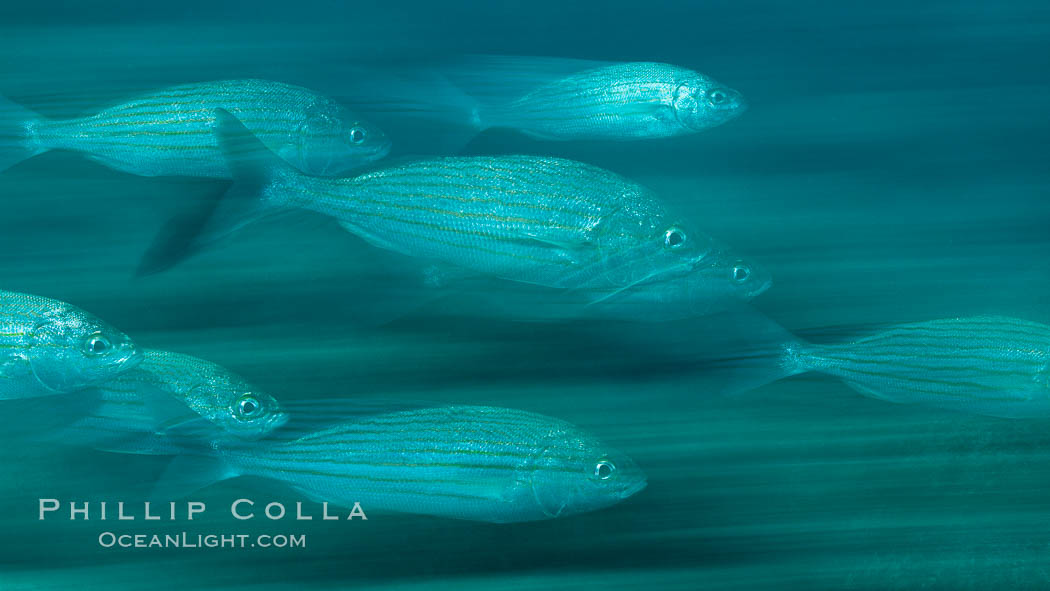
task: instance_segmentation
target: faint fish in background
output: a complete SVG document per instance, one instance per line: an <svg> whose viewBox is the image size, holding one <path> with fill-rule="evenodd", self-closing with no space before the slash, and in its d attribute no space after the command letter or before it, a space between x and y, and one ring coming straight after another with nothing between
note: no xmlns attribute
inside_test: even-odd
<svg viewBox="0 0 1050 591"><path fill-rule="evenodd" d="M821 373L837 377L865 396L896 403L916 404L976 414L1008 418L1050 418L1050 326L1007 317L984 316L968 318L945 319L901 325L847 344L821 345L802 342L778 326L767 330L778 343L773 353L739 357L730 361L735 378L729 381L730 391L746 390L788 376L809 372Z"/></svg>
<svg viewBox="0 0 1050 591"><path fill-rule="evenodd" d="M333 100L300 87L270 81L247 79L188 84L157 91L89 116L70 120L49 120L0 97L0 170L50 149L77 151L111 168L140 176L176 176L230 178L230 173L211 133L214 109L223 108L238 115L261 141L288 163L305 172L318 175L342 173L380 159L389 152L390 142L380 130L354 115Z"/></svg>
<svg viewBox="0 0 1050 591"><path fill-rule="evenodd" d="M499 523L549 519L598 510L618 503L645 488L647 478L631 459L564 421L518 410L475 406L443 406L372 414L332 425L285 441L260 441L255 444L192 448L174 460L155 490L154 498L174 499L217 481L240 476L252 476L281 481L311 499L348 507L359 501L366 511L390 511Z"/></svg>
<svg viewBox="0 0 1050 591"><path fill-rule="evenodd" d="M146 350L142 364L134 369L91 390L95 399L90 410L72 421L68 426L45 437L67 444L90 446L99 449L129 453L167 454L176 453L177 447L170 441L174 438L191 436L219 443L229 440L254 440L264 437L287 421L288 416L273 397L259 390L239 376L216 364L186 355L164 351ZM49 412L41 403L35 412ZM50 412L62 412L62 408L51 408Z"/></svg>
<svg viewBox="0 0 1050 591"><path fill-rule="evenodd" d="M740 93L699 72L665 63L641 62L618 63L555 58L512 56L472 56L428 67L401 68L399 74L361 74L348 78L370 80L366 88L348 90L350 102L372 117L382 118L385 114L442 121L473 129L472 134L491 128L509 128L540 140L560 141L575 140L623 141L672 137L700 132L733 120L746 111L748 105Z"/></svg>
<svg viewBox="0 0 1050 591"><path fill-rule="evenodd" d="M298 207L334 217L346 229L375 246L464 272L556 289L579 305L576 313L656 320L707 314L763 292L772 283L767 273L673 214L652 192L611 172L570 160L527 156L437 158L390 167L349 178L321 178L301 174L275 157L229 113L219 112L216 133L237 179L195 241L206 245L265 213Z"/></svg>
<svg viewBox="0 0 1050 591"><path fill-rule="evenodd" d="M108 381L134 368L142 361L143 355L127 335L75 306L48 298L0 290L0 399L26 398L67 393Z"/></svg>

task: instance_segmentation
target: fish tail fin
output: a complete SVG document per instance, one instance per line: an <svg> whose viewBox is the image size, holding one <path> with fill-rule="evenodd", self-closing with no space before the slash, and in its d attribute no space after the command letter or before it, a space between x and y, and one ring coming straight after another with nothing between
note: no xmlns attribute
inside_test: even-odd
<svg viewBox="0 0 1050 591"><path fill-rule="evenodd" d="M792 334L784 327L753 309L749 308L747 312L742 313L738 310L719 315L704 328L712 335L700 346L701 354L700 364L711 379L711 391L724 395L734 395L750 391L772 382L808 371L807 361L811 346Z"/></svg>
<svg viewBox="0 0 1050 591"><path fill-rule="evenodd" d="M47 151L38 138L35 131L39 122L43 120L42 116L15 103L0 95L0 172L26 159Z"/></svg>
<svg viewBox="0 0 1050 591"><path fill-rule="evenodd" d="M281 205L268 190L279 176L300 173L270 150L237 119L227 111L221 108L215 110L215 125L213 132L233 178L233 183L201 207L175 216L160 230L141 260L136 275L141 276L157 273L169 269L209 246L226 238L251 223L281 210Z"/></svg>
<svg viewBox="0 0 1050 591"><path fill-rule="evenodd" d="M485 129L480 103L439 71L432 68L401 64L385 68L381 72L374 68L357 68L348 73L348 78L359 81L345 89L340 98L357 111L365 114L395 140L395 146L410 146L409 151L401 154L424 153L457 153Z"/></svg>
<svg viewBox="0 0 1050 591"><path fill-rule="evenodd" d="M433 119L460 125L470 125L474 123L478 102L440 72L428 67L394 65L381 71L374 68L356 68L347 74L350 78L360 81L344 89L340 98L357 111L368 113L370 117L388 115L399 118L404 117L415 119ZM384 131L388 128L384 121L383 127Z"/></svg>
<svg viewBox="0 0 1050 591"><path fill-rule="evenodd" d="M153 487L150 499L158 501L169 501L183 498L210 485L239 476L238 472L230 467L216 452L209 453L202 449L192 449L174 457L165 469Z"/></svg>
<svg viewBox="0 0 1050 591"><path fill-rule="evenodd" d="M604 62L564 58L496 55L465 55L444 64L439 68L440 72L456 88L475 102L478 121L481 127L513 127L514 110L509 108L513 102L524 97L537 89L582 71L608 65Z"/></svg>

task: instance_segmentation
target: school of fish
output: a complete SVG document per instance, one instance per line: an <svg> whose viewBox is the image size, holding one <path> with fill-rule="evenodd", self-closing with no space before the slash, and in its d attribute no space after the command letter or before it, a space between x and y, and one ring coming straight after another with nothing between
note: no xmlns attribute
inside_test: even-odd
<svg viewBox="0 0 1050 591"><path fill-rule="evenodd" d="M178 176L226 180L210 209L170 221L145 252L142 270L163 271L192 255L203 256L255 220L296 209L326 216L372 247L393 254L420 270L420 290L443 288L455 297L458 282L480 277L519 292L536 319L603 319L652 323L658 329L678 319L758 314L745 304L771 287L772 277L765 267L706 233L700 223L671 209L655 192L618 174L583 162L536 155L465 156L437 154L382 163L406 138L383 132L382 118L426 118L462 128L449 134L470 136L492 128L510 129L540 142L652 140L699 133L738 118L748 107L742 93L689 68L650 62L612 63L565 59L476 56L403 70L396 84L367 84L347 105L303 87L257 79L193 82L145 93L78 119L50 119L0 96L0 171L49 150L74 151L115 170L141 176ZM284 400L223 367L186 354L145 348L126 334L74 305L43 297L0 290L0 405L28 439L118 453L173 457L154 494L176 497L233 477L250 476L278 483L312 500L379 510L496 523L554 519L610 507L644 490L647 477L630 457L568 422L522 410L384 400ZM1050 418L1050 326L997 315L904 323L848 343L808 344L770 320L752 354L726 359L736 392L808 371L835 377L863 395L887 401L1011 419Z"/></svg>

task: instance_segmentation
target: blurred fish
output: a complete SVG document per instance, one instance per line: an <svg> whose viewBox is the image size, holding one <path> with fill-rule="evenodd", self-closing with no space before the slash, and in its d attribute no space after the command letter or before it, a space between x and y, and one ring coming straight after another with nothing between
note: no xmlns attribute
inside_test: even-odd
<svg viewBox="0 0 1050 591"><path fill-rule="evenodd" d="M386 75L360 91L351 91L353 103L377 118L389 113L440 120L472 128L474 133L490 128L510 128L540 140L560 141L571 140L622 141L671 137L696 133L725 123L744 113L748 106L740 93L699 72L668 64L648 62L615 63L569 59L514 56L472 56L422 69L403 69L399 76Z"/></svg>
<svg viewBox="0 0 1050 591"><path fill-rule="evenodd" d="M105 382L136 367L144 356L128 336L97 318L67 303L36 296L0 290L0 399L36 397L70 392Z"/></svg>
<svg viewBox="0 0 1050 591"><path fill-rule="evenodd" d="M168 439L174 434L183 437L190 435L219 443L228 440L254 440L264 437L287 421L288 416L273 397L259 390L239 376L213 363L178 353L147 350L142 363L134 369L93 389L97 402L88 414L77 419L53 437L67 444L87 445L100 449L130 453L173 453L176 448Z"/></svg>
<svg viewBox="0 0 1050 591"><path fill-rule="evenodd" d="M847 344L819 345L802 342L784 331L772 356L773 368L762 359L763 355L741 356L731 361L739 380L729 382L735 390L747 389L791 375L814 372L835 376L865 396L896 403L916 404L976 414L1008 418L1050 418L1050 326L1007 317L984 316L969 318L946 319L900 325Z"/></svg>
<svg viewBox="0 0 1050 591"><path fill-rule="evenodd" d="M251 219L276 210L302 208L334 217L344 228L377 247L457 270L450 274L473 274L556 289L576 307L577 313L655 320L706 314L763 292L772 283L767 273L675 215L652 192L613 173L581 163L556 158L519 156L429 159L378 170L350 178L325 178L302 175L275 157L229 113L218 112L216 133L237 180L196 241L209 244Z"/></svg>
<svg viewBox="0 0 1050 591"><path fill-rule="evenodd" d="M143 176L231 177L211 132L214 109L221 107L234 113L273 151L297 169L316 175L339 174L384 157L391 145L383 133L330 99L300 87L270 81L249 79L188 84L157 91L86 117L64 121L48 120L0 97L0 170L50 149L77 151L113 169Z"/></svg>
<svg viewBox="0 0 1050 591"><path fill-rule="evenodd" d="M359 501L364 511L381 510L490 522L521 522L562 517L612 506L645 488L646 477L630 458L608 447L572 425L556 419L517 410L475 406L442 406L372 414L347 421L286 441L260 441L253 445L233 445L187 453L175 459L155 491L155 498L176 498L213 482L239 476L254 476L283 482L313 500L348 507Z"/></svg>

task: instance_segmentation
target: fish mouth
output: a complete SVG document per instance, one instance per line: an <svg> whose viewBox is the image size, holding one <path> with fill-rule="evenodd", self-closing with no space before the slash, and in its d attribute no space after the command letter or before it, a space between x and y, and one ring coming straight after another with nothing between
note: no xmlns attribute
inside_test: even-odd
<svg viewBox="0 0 1050 591"><path fill-rule="evenodd" d="M624 489L622 494L622 498L627 498L632 496L638 493L647 488L648 483L646 479L643 479Z"/></svg>
<svg viewBox="0 0 1050 591"><path fill-rule="evenodd" d="M772 279L767 279L762 286L758 288L751 293L751 298L756 297L764 293L770 289L773 285Z"/></svg>
<svg viewBox="0 0 1050 591"><path fill-rule="evenodd" d="M366 147L360 148L354 147L360 150L361 154L370 161L378 160L387 156L392 149L393 145L389 139L383 139L383 140Z"/></svg>
<svg viewBox="0 0 1050 591"><path fill-rule="evenodd" d="M288 413L282 411L274 414L268 422L266 431L268 432L281 427L288 423L290 417Z"/></svg>
<svg viewBox="0 0 1050 591"><path fill-rule="evenodd" d="M113 361L113 365L122 367L129 370L137 366L143 361L145 356L142 350L131 342L127 342L121 346L121 355Z"/></svg>
<svg viewBox="0 0 1050 591"><path fill-rule="evenodd" d="M729 110L738 116L749 110L750 106L749 102L745 99L741 93L737 91L733 91L732 100L733 98L733 107Z"/></svg>

